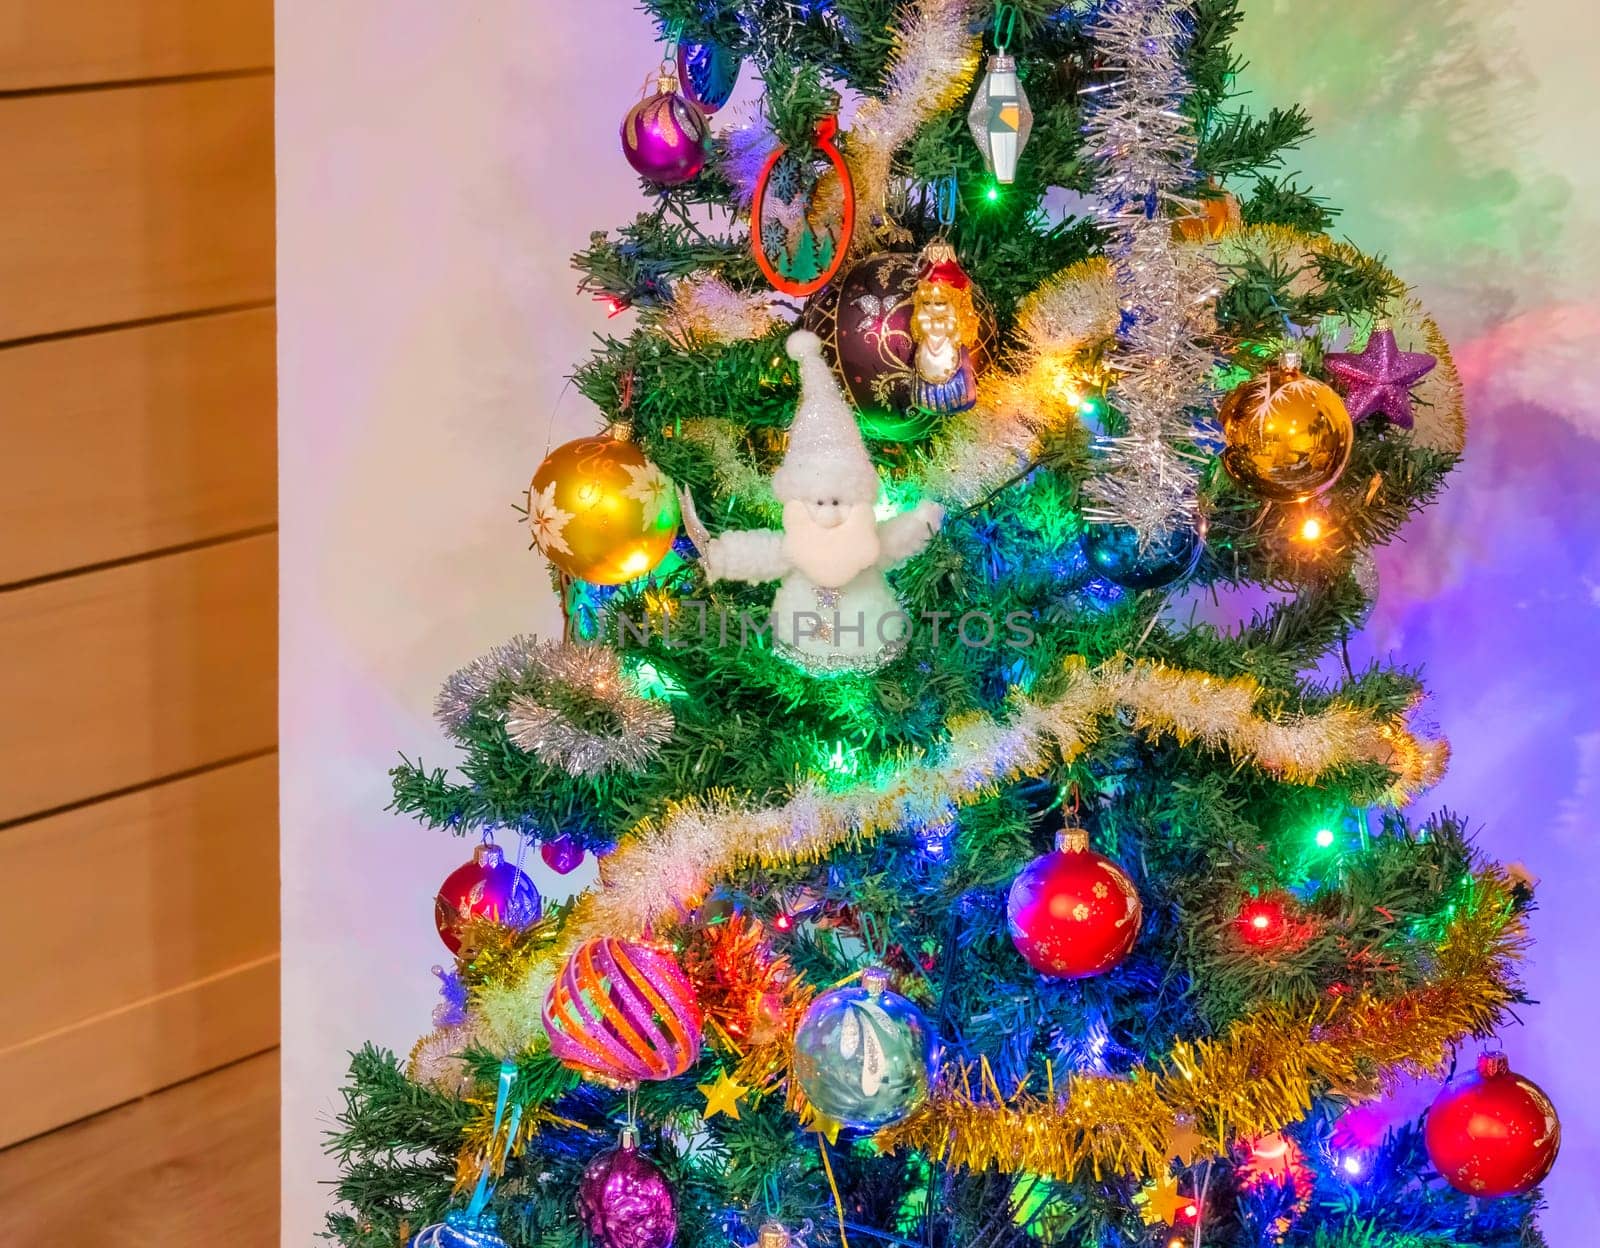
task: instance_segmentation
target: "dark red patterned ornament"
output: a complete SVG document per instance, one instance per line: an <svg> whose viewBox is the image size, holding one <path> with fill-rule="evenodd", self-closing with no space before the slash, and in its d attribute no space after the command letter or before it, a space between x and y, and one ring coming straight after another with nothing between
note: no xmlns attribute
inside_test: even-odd
<svg viewBox="0 0 1600 1248"><path fill-rule="evenodd" d="M1132 881L1117 864L1088 848L1088 834L1081 829L1067 828L1058 833L1057 850L1032 861L1014 880L1009 894L1007 912L1009 932L1016 947L1033 968L1050 977L1085 978L1105 973L1124 960L1137 940L1142 920L1142 904Z"/></svg>
<svg viewBox="0 0 1600 1248"><path fill-rule="evenodd" d="M1559 1152L1561 1129L1554 1105L1538 1085L1511 1070L1504 1053L1489 1050L1479 1057L1476 1073L1457 1080L1440 1093L1429 1110L1425 1126L1425 1142L1430 1161L1443 1179L1458 1191L1482 1197L1518 1196L1537 1186L1549 1173Z"/></svg>
<svg viewBox="0 0 1600 1248"><path fill-rule="evenodd" d="M824 353L863 419L862 430L867 437L901 440L922 436L915 427L900 428L900 422L927 423L920 413L910 413L916 348L912 333L913 303L924 268L921 256L914 253L882 252L862 258L807 301L799 323L822 339ZM998 338L993 309L974 283L971 294L978 321L978 332L967 346L975 374L981 376L993 358Z"/></svg>

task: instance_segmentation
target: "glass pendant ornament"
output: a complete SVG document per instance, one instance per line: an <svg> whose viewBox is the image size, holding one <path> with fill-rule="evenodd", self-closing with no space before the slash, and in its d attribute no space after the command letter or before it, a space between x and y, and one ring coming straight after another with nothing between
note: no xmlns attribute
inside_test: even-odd
<svg viewBox="0 0 1600 1248"><path fill-rule="evenodd" d="M671 481L632 443L605 435L571 440L551 452L536 470L528 492L528 516L534 544L562 572L593 584L614 585L638 579L655 569L670 551L680 523L679 497Z"/></svg>
<svg viewBox="0 0 1600 1248"><path fill-rule="evenodd" d="M1328 489L1343 472L1353 448L1354 426L1342 400L1332 387L1301 372L1299 353L1288 352L1265 372L1237 386L1225 396L1218 413L1226 445L1221 458L1224 469L1241 487L1263 499L1286 502L1303 501Z"/></svg>
<svg viewBox="0 0 1600 1248"><path fill-rule="evenodd" d="M1117 863L1090 850L1087 831L1066 827L1058 833L1057 849L1032 861L1013 881L1007 903L1008 928L1014 945L1032 967L1048 977L1076 979L1101 975L1119 964L1135 946L1142 920L1142 904L1132 881Z"/></svg>
<svg viewBox="0 0 1600 1248"><path fill-rule="evenodd" d="M969 128L989 170L998 184L1011 184L1014 180L1019 158L1030 134L1033 115L1027 95L1018 77L1016 59L1002 51L990 56L968 114Z"/></svg>
<svg viewBox="0 0 1600 1248"><path fill-rule="evenodd" d="M1129 525L1094 524L1087 527L1083 541L1083 552L1094 573L1124 588L1137 591L1165 587L1188 577L1197 565L1203 550L1203 526L1177 526L1154 535L1146 542L1141 543L1138 532Z"/></svg>
<svg viewBox="0 0 1600 1248"><path fill-rule="evenodd" d="M623 1086L672 1078L687 1071L699 1058L702 1034L702 1016L695 988L669 949L608 936L587 940L574 951L546 995L542 1016L553 1054L569 1067L602 1083Z"/></svg>
<svg viewBox="0 0 1600 1248"><path fill-rule="evenodd" d="M855 201L851 172L833 142L838 132L837 117L827 114L816 123L811 150L803 151L780 145L768 157L755 183L750 216L750 235L753 258L770 284L779 292L804 298L821 289L837 274L847 254L854 229Z"/></svg>
<svg viewBox="0 0 1600 1248"><path fill-rule="evenodd" d="M660 186L676 186L696 176L706 163L709 128L705 114L692 102L679 93L677 76L671 61L663 63L656 84L656 93L640 101L631 108L621 123L620 134L624 154L630 164L643 178Z"/></svg>
<svg viewBox="0 0 1600 1248"><path fill-rule="evenodd" d="M617 1148L591 1159L580 1180L575 1203L579 1221L596 1248L671 1248L677 1228L674 1194L662 1171L638 1151L638 1135L633 1128L625 1128Z"/></svg>
<svg viewBox="0 0 1600 1248"><path fill-rule="evenodd" d="M679 42L675 58L679 88L684 97L709 116L727 104L737 83L743 59L713 41L697 43Z"/></svg>
<svg viewBox="0 0 1600 1248"><path fill-rule="evenodd" d="M471 861L454 870L442 884L435 898L435 920L440 937L453 954L461 952L463 928L471 918L483 917L518 929L539 921L543 902L530 877L505 859L499 846L489 841L476 847Z"/></svg>
<svg viewBox="0 0 1600 1248"><path fill-rule="evenodd" d="M1535 1083L1512 1071L1504 1052L1490 1051L1479 1056L1476 1073L1455 1081L1438 1095L1428 1112L1424 1130L1426 1150L1435 1169L1452 1188L1481 1198L1521 1195L1539 1185L1554 1166L1561 1142L1561 1125L1552 1101Z"/></svg>
<svg viewBox="0 0 1600 1248"><path fill-rule="evenodd" d="M801 1019L794 1038L794 1073L810 1104L820 1113L848 1127L873 1131L904 1119L928 1098L935 1062L935 1037L927 1020L912 1002L888 989L888 972L875 967L863 971L859 984L833 989L816 998Z"/></svg>

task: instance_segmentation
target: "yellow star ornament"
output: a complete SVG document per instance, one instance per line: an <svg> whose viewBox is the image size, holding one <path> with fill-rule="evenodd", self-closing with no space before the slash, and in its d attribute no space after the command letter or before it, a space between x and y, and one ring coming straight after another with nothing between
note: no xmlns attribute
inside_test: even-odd
<svg viewBox="0 0 1600 1248"><path fill-rule="evenodd" d="M698 1089L706 1098L707 1102L703 1117L708 1121L718 1113L725 1113L736 1120L740 1118L739 1102L750 1090L749 1086L741 1084L723 1070L715 1083L697 1085Z"/></svg>
<svg viewBox="0 0 1600 1248"><path fill-rule="evenodd" d="M1142 1190L1134 1199L1139 1208L1140 1215L1147 1226L1162 1223L1173 1225L1194 1203L1193 1199L1179 1192L1177 1178L1164 1177L1147 1183Z"/></svg>

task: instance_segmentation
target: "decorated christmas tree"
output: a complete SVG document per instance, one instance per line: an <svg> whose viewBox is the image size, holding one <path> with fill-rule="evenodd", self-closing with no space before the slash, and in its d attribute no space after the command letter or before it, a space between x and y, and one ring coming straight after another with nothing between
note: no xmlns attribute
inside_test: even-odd
<svg viewBox="0 0 1600 1248"><path fill-rule="evenodd" d="M514 638L446 680L437 716L460 754L454 772L406 762L394 769L395 808L472 845L434 903L450 964L432 1030L404 1060L372 1047L355 1055L333 1148L343 1168L331 1233L351 1248L732 1245L1435 1248L1537 1244L1537 1190L1560 1144L1555 1109L1491 1042L1516 1003L1531 884L1474 854L1458 816L1406 813L1443 772L1448 748L1423 722L1419 678L1393 664L1354 669L1347 646L1378 593L1372 555L1443 488L1465 440L1461 385L1436 324L1383 260L1331 235L1335 211L1284 171L1309 126L1297 108L1253 114L1232 92L1239 0L1080 0L995 6L971 0L647 0L667 50L653 93L624 111L622 153L641 176L649 208L575 257L583 289L633 318L575 371L603 427L548 454L528 486L527 523L563 603L565 636ZM1426 1120L1379 1127L1352 1112L1409 1078L1440 1085ZM541 899L524 867L533 852L560 874L595 854L600 880L570 899ZM761 80L757 114L721 113L741 75Z"/></svg>

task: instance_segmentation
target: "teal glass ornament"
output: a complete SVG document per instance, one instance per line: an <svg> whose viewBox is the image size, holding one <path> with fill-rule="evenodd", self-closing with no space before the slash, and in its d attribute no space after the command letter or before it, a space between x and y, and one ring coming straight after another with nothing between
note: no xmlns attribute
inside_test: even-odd
<svg viewBox="0 0 1600 1248"><path fill-rule="evenodd" d="M1203 531L1197 527L1179 526L1154 535L1143 547L1133 527L1105 524L1089 525L1084 537L1083 549L1093 573L1126 589L1137 590L1161 588L1187 577L1197 565L1203 549Z"/></svg>
<svg viewBox="0 0 1600 1248"><path fill-rule="evenodd" d="M860 983L826 992L813 1001L795 1033L794 1070L807 1099L822 1114L854 1129L876 1130L904 1119L927 1099L934 1070L936 1044L931 1025L912 1002L888 989L888 974L880 968L869 968L862 974Z"/></svg>

